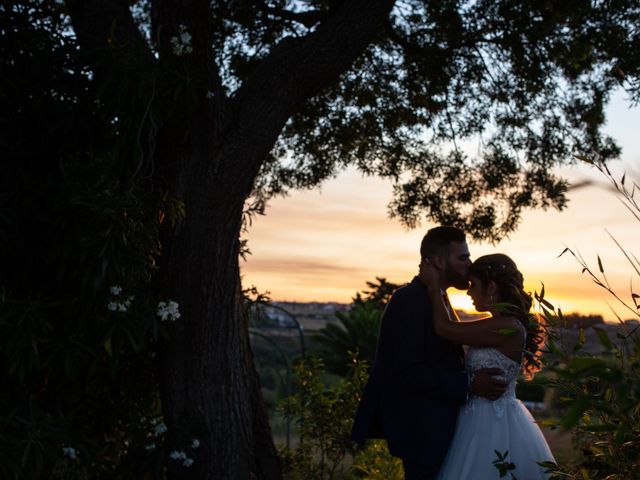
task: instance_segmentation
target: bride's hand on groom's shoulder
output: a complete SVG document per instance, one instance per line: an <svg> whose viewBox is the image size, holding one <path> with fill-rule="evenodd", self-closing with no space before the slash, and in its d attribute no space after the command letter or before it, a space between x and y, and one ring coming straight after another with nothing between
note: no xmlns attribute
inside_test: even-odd
<svg viewBox="0 0 640 480"><path fill-rule="evenodd" d="M440 280L440 274L438 270L430 263L428 259L423 259L419 265L419 277L424 284L429 285L438 285Z"/></svg>
<svg viewBox="0 0 640 480"><path fill-rule="evenodd" d="M471 387L471 393L478 396L484 397L491 400L498 400L507 389L508 383L495 377L505 375L502 370L495 368L486 368L475 371L472 377Z"/></svg>

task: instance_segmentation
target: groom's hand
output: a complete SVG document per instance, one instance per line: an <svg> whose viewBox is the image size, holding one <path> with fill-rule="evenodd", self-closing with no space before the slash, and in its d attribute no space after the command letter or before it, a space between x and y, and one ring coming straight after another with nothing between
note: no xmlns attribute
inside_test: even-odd
<svg viewBox="0 0 640 480"><path fill-rule="evenodd" d="M419 265L419 277L424 285L432 285L437 286L440 281L440 274L434 265L426 258L424 258Z"/></svg>
<svg viewBox="0 0 640 480"><path fill-rule="evenodd" d="M505 374L502 370L495 368L487 368L483 369L480 369L474 372L473 379L471 386L471 392L475 395L484 397L491 400L497 400L507 390L508 383L498 379L494 376L501 376Z"/></svg>

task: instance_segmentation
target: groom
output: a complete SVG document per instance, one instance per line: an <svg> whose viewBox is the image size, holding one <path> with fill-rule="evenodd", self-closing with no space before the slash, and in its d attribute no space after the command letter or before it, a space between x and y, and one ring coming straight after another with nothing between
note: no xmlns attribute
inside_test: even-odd
<svg viewBox="0 0 640 480"><path fill-rule="evenodd" d="M507 385L491 377L503 373L496 369L478 370L471 377L464 369L464 353L461 347L435 335L432 325L432 310L426 288L439 288L446 299L446 289L452 286L461 289L468 289L468 270L471 263L464 232L454 227L441 226L429 230L422 241L420 249L421 259L427 258L442 272L440 285L426 286L416 275L411 283L399 289L394 293L383 314L375 359L353 424L352 439L362 445L367 438L386 438L391 455L402 458L406 480L426 480L435 478L452 440L459 407L464 404L471 393L494 400L504 393Z"/></svg>

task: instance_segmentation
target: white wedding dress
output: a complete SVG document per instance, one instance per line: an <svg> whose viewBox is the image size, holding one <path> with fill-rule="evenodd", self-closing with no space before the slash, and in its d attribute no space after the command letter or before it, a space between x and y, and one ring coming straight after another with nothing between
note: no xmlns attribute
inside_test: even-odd
<svg viewBox="0 0 640 480"><path fill-rule="evenodd" d="M510 382L506 392L499 400L491 401L482 397L472 396L461 409L458 418L454 438L437 478L441 480L500 480L499 471L492 463L497 459L496 450L502 454L508 450L507 462L514 463L516 468L510 471L518 480L529 480L548 479L549 475L545 474L545 468L539 466L536 461L555 461L553 456L540 429L527 409L515 396L516 379L520 371L520 364L493 348L468 347L466 358L466 367L469 372L484 368L499 368L505 372L505 379ZM505 478L513 478L508 474Z"/></svg>

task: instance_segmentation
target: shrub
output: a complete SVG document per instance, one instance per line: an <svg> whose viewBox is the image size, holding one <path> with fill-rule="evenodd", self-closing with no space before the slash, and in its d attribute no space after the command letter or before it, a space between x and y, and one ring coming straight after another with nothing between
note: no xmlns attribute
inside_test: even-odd
<svg viewBox="0 0 640 480"><path fill-rule="evenodd" d="M369 442L363 449L356 449L356 445L349 439L355 411L367 378L367 363L358 360L353 354L348 376L329 386L322 382L325 370L322 360L316 356L300 361L294 368L296 393L282 401L281 408L283 415L295 421L300 440L296 447L279 449L286 477L293 480L314 479L379 479L391 480L403 478L401 462L390 456L383 441Z"/></svg>
<svg viewBox="0 0 640 480"><path fill-rule="evenodd" d="M576 465L563 465L555 471L560 478L629 480L640 478L640 376L640 338L637 322L623 322L619 316L620 328L615 337L611 339L606 330L596 325L592 326L604 352L596 356L584 351L585 335L584 329L580 329L577 344L570 349L552 337L549 342L549 352L545 358L547 369L554 376L550 383L559 391L558 400L564 407L562 418L556 423L561 427L573 430L574 440L582 454ZM598 285L615 298L626 312L631 313L636 320L640 319L639 295L631 290L630 300L625 300L612 289L607 279L603 262L597 257L598 271L594 272L579 254L567 248L563 253L570 253L579 263L586 274ZM631 190L626 187L624 176L617 182L605 166L588 161L606 176L629 211L640 221L640 208L633 197L638 186L635 182ZM560 332L566 322L561 311L545 299L543 291L537 298L548 321ZM629 262L634 274L640 277L640 262L611 237Z"/></svg>
<svg viewBox="0 0 640 480"><path fill-rule="evenodd" d="M316 352L323 360L328 370L333 373L343 376L347 375L349 367L350 352L357 352L359 358L369 364L373 364L377 342L377 338L382 312L375 303L363 303L352 307L347 313L337 312L336 315L340 324L328 324L313 336Z"/></svg>

